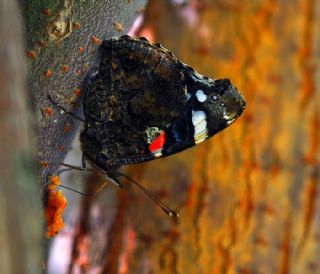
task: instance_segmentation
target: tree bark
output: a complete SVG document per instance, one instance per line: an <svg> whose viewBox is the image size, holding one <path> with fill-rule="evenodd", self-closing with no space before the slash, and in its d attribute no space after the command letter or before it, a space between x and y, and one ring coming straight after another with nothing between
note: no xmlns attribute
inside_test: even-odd
<svg viewBox="0 0 320 274"><path fill-rule="evenodd" d="M1 121L0 126L0 213L0 273L17 274L25 273L29 274L40 273L43 261L41 249L42 229L43 216L40 210L41 206L40 187L36 166L36 145L35 140L37 124L35 120L32 97L27 91L26 78L27 70L24 52L24 44L21 15L16 1L6 0L0 0L0 7L0 110Z"/></svg>

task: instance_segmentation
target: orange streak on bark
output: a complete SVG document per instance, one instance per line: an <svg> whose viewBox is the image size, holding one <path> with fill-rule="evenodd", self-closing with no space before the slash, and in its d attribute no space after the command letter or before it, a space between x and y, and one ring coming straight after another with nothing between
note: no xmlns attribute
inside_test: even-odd
<svg viewBox="0 0 320 274"><path fill-rule="evenodd" d="M228 273L229 270L232 264L232 259L230 253L230 249L223 246L222 242L219 242L218 245L218 253L217 251L218 257L219 257L221 258L221 262L219 267L214 270L214 274L222 274Z"/></svg>
<svg viewBox="0 0 320 274"><path fill-rule="evenodd" d="M230 217L226 220L223 226L223 230L224 232L219 239L217 243L217 251L216 262L213 271L214 274L230 273L228 271L230 270L233 262L231 253L234 246L237 240L237 229L238 225L233 213L232 213Z"/></svg>
<svg viewBox="0 0 320 274"><path fill-rule="evenodd" d="M310 122L310 136L309 141L310 139L310 145L309 152L306 154L305 159L306 163L311 164L309 165L314 165L316 160L315 156L318 149L319 139L319 131L320 125L317 110L316 110Z"/></svg>
<svg viewBox="0 0 320 274"><path fill-rule="evenodd" d="M114 223L111 231L108 236L111 240L108 249L105 254L106 254L105 262L102 273L118 273L118 259L121 252L122 246L122 239L123 235L122 234L124 227L124 221L127 209L128 201L128 197L126 192L120 189L118 192L118 208Z"/></svg>
<svg viewBox="0 0 320 274"><path fill-rule="evenodd" d="M121 274L125 274L129 273L129 260L131 255L134 250L136 243L136 232L130 227L129 227L124 236L125 239L123 240L125 241L124 245L125 247L119 257L119 268L118 273Z"/></svg>
<svg viewBox="0 0 320 274"><path fill-rule="evenodd" d="M317 196L318 190L317 192L318 184L318 175L316 174L312 174L310 180L309 184L306 185L305 190L305 210L303 224L303 234L300 242L298 248L297 254L300 255L303 250L305 246L305 244L310 234L311 227L313 222L312 221L315 214L316 202Z"/></svg>
<svg viewBox="0 0 320 274"><path fill-rule="evenodd" d="M311 165L312 170L310 171L311 173L305 187L305 204L304 211L303 230L303 234L300 242L298 248L297 255L300 255L304 248L307 240L309 236L313 218L315 214L315 207L318 190L317 192L318 183L317 185L318 179L318 175L316 159L317 152L319 147L318 142L319 144L319 121L318 116L316 110L310 122L310 139L309 137L310 148L305 158L306 162Z"/></svg>
<svg viewBox="0 0 320 274"><path fill-rule="evenodd" d="M192 181L188 187L187 193L186 206L190 208L192 208L194 201L194 197L196 189L195 183Z"/></svg>
<svg viewBox="0 0 320 274"><path fill-rule="evenodd" d="M251 174L250 170L246 176L249 177L245 180L247 180L245 188L245 193L244 193L242 198L240 201L240 207L243 213L244 217L244 228L247 229L249 225L252 215L254 208L253 194L252 187L250 180L250 172Z"/></svg>
<svg viewBox="0 0 320 274"><path fill-rule="evenodd" d="M310 62L312 62L313 41L315 26L315 0L309 0L305 1L301 1L304 6L303 14L304 12L304 17L302 38L300 51L298 57L301 69L302 79L301 100L300 105L303 110L307 105L311 99L313 94L314 94L315 88L314 71L315 73L314 65Z"/></svg>
<svg viewBox="0 0 320 274"><path fill-rule="evenodd" d="M283 237L282 242L280 248L280 255L279 253L280 261L279 270L278 274L289 274L290 272L290 256L291 251L290 247L291 235L291 218L289 215L289 218L284 225Z"/></svg>
<svg viewBox="0 0 320 274"><path fill-rule="evenodd" d="M77 242L77 247L78 255L74 263L80 267L82 271L86 271L88 268L89 261L88 254L89 246L88 242L88 238L83 235L82 236L81 238L80 236Z"/></svg>

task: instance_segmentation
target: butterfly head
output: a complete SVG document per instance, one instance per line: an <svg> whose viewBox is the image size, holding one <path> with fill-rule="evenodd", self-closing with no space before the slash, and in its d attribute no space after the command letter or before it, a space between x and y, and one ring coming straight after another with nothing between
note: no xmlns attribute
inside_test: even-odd
<svg viewBox="0 0 320 274"><path fill-rule="evenodd" d="M189 109L191 110L192 124L194 128L194 142L199 143L207 139L227 127L239 117L243 111L246 105L246 103L244 99L237 90L231 83L229 79L213 80L203 76L193 71L187 70L186 76L187 82L187 92Z"/></svg>
<svg viewBox="0 0 320 274"><path fill-rule="evenodd" d="M209 114L216 116L222 120L221 123L227 126L235 121L242 113L245 108L246 104L245 100L238 91L231 83L229 79L220 79L222 80L217 80L209 86L208 91L208 95L212 98L205 106Z"/></svg>

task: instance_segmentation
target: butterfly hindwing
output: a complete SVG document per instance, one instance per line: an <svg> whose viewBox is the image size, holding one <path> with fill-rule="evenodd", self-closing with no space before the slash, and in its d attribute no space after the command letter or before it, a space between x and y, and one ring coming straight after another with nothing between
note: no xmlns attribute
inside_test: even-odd
<svg viewBox="0 0 320 274"><path fill-rule="evenodd" d="M81 136L82 149L87 157L96 165L106 171L115 166L142 162L170 155L181 151L205 140L230 124L241 114L245 104L243 99L232 85L229 80L219 80L215 81L200 75L179 61L168 51L159 45L154 45L143 39L137 39L126 36L105 41L100 48L97 62L88 74L85 87L84 110L87 125Z"/></svg>

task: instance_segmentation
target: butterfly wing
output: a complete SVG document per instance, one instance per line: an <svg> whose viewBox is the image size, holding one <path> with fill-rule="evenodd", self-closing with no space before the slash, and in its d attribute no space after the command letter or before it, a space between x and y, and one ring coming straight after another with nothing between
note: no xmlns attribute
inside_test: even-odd
<svg viewBox="0 0 320 274"><path fill-rule="evenodd" d="M181 63L168 51L159 45L150 44L146 39L136 39L126 36L105 41L100 48L97 63L89 72L85 83L84 112L87 124L81 135L82 149L86 156L96 165L106 171L115 166L143 162L157 158L167 156L181 151L205 140L227 126L239 116L244 106L244 101L228 80L213 81L196 73L189 67Z"/></svg>

